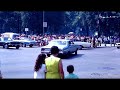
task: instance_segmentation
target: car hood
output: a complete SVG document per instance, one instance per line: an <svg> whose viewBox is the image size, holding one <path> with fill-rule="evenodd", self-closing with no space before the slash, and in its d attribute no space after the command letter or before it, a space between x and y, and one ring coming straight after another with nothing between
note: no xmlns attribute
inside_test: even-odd
<svg viewBox="0 0 120 90"><path fill-rule="evenodd" d="M35 42L37 41L31 40L15 40L13 41L24 42Z"/></svg>
<svg viewBox="0 0 120 90"><path fill-rule="evenodd" d="M67 46L60 45L56 45L58 48L62 50L63 49L67 47ZM46 45L48 46L44 46L41 48L51 48L53 46L51 45Z"/></svg>

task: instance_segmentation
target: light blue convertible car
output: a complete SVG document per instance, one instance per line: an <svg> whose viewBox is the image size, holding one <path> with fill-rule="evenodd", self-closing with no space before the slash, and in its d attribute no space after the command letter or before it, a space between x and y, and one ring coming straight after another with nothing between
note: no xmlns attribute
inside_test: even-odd
<svg viewBox="0 0 120 90"><path fill-rule="evenodd" d="M37 43L37 41L35 41L29 38L25 37L21 37L21 38L18 39L20 40L15 40L13 41L17 41L21 42L22 47L26 47L27 46L32 47L36 45Z"/></svg>

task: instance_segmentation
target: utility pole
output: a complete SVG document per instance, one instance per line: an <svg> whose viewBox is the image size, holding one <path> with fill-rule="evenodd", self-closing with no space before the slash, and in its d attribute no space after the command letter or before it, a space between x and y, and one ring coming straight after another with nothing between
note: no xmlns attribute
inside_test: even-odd
<svg viewBox="0 0 120 90"><path fill-rule="evenodd" d="M44 34L44 10L43 12L43 36Z"/></svg>

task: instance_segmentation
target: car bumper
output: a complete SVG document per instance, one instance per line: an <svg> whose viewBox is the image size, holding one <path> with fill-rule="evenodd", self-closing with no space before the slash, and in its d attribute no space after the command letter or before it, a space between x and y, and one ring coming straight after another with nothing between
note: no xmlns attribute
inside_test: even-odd
<svg viewBox="0 0 120 90"><path fill-rule="evenodd" d="M51 54L50 51L41 51L42 54ZM63 51L60 51L59 54L64 54Z"/></svg>
<svg viewBox="0 0 120 90"><path fill-rule="evenodd" d="M50 54L50 51L41 51L42 54Z"/></svg>

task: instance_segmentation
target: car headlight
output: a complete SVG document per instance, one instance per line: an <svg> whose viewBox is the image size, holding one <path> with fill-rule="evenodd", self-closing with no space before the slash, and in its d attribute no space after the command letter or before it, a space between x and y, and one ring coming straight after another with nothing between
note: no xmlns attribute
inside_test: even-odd
<svg viewBox="0 0 120 90"><path fill-rule="evenodd" d="M63 50L59 49L59 53L63 53Z"/></svg>

